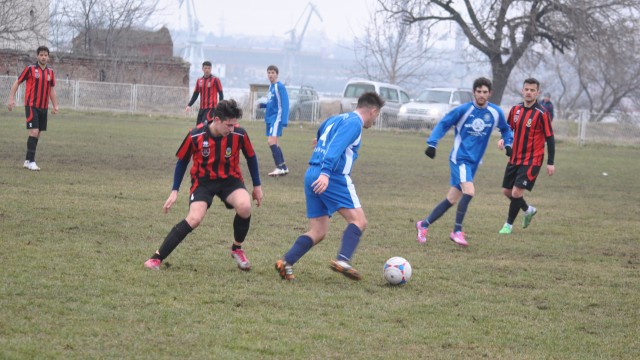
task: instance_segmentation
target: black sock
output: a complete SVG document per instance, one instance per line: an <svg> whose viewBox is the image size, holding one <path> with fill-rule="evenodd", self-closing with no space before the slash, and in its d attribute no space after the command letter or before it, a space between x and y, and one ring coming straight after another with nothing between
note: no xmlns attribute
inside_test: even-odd
<svg viewBox="0 0 640 360"><path fill-rule="evenodd" d="M235 251L242 248L242 247L243 246L239 245L232 244L232 246L231 250L234 251Z"/></svg>
<svg viewBox="0 0 640 360"><path fill-rule="evenodd" d="M242 243L245 239L248 233L250 225L251 216L245 219L236 214L234 220L233 224L234 232L234 240L239 243Z"/></svg>
<svg viewBox="0 0 640 360"><path fill-rule="evenodd" d="M511 198L511 202L510 202L508 215L507 222L508 224L512 225L516 218L520 209L522 208L522 204L524 203L526 207L525 206L525 210L528 206L522 197L520 198Z"/></svg>
<svg viewBox="0 0 640 360"><path fill-rule="evenodd" d="M27 147L26 160L30 162L34 162L35 160L35 156L38 140L38 138L36 137L29 136L28 139L27 143Z"/></svg>
<svg viewBox="0 0 640 360"><path fill-rule="evenodd" d="M157 258L163 260L170 255L170 254L190 232L193 230L186 220L182 220L182 221L174 226L166 237L157 253L151 258Z"/></svg>

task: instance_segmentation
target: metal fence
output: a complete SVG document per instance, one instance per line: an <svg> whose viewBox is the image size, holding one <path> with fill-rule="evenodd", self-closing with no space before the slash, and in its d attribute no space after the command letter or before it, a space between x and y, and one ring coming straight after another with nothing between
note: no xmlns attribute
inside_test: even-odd
<svg viewBox="0 0 640 360"><path fill-rule="evenodd" d="M92 110L122 112L134 114L147 114L184 115L184 109L192 94L192 89L185 87L175 87L135 84L96 82L62 79L56 85L59 107L77 110L92 111ZM572 112L579 115L570 119L559 117L552 122L556 138L577 143L582 145L590 143L603 143L629 145L640 145L640 114L637 118L632 114L608 114L604 117L599 114L591 114L587 111ZM262 120L255 117L255 105L249 89L231 88L224 90L225 98L234 98L243 109L243 120ZM335 97L321 97L319 103L320 111L314 111L309 119L303 118L298 121L316 123L340 112L340 99ZM428 127L419 127L411 123L377 121L375 128L380 130L403 131L428 131ZM12 84L16 81L16 76L0 76L0 94L4 94L4 100L8 96ZM16 95L16 104L23 103L24 84L21 84ZM196 101L189 116L196 117L199 105ZM604 119L594 123L595 118ZM507 114L509 109L504 109Z"/></svg>

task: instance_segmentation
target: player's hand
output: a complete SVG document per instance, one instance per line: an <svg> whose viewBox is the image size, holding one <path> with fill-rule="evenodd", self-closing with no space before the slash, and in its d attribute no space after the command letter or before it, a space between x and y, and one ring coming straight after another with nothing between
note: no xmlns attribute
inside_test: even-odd
<svg viewBox="0 0 640 360"><path fill-rule="evenodd" d="M314 193L319 194L317 195L321 194L327 189L329 181L329 177L328 176L324 174L320 174L320 176L311 184L312 190L313 188Z"/></svg>
<svg viewBox="0 0 640 360"><path fill-rule="evenodd" d="M259 207L260 207L262 201L263 195L263 193L261 189L261 186L257 186L253 188L252 195L253 200L257 201L256 202L256 206Z"/></svg>
<svg viewBox="0 0 640 360"><path fill-rule="evenodd" d="M428 146L425 151L425 155L432 159L434 159L436 155L436 148L432 146Z"/></svg>
<svg viewBox="0 0 640 360"><path fill-rule="evenodd" d="M189 111L190 113L191 107L187 105L185 109L185 111L188 115Z"/></svg>
<svg viewBox="0 0 640 360"><path fill-rule="evenodd" d="M52 113L53 114L57 114L59 108L57 107L59 106L53 106Z"/></svg>
<svg viewBox="0 0 640 360"><path fill-rule="evenodd" d="M9 112L10 110L11 112L14 106L15 108L15 101L16 100L12 99L10 100L9 100L8 104L7 104Z"/></svg>
<svg viewBox="0 0 640 360"><path fill-rule="evenodd" d="M511 157L512 153L512 147L510 146L506 146L505 148L505 152L506 156Z"/></svg>
<svg viewBox="0 0 640 360"><path fill-rule="evenodd" d="M548 175L548 176L552 176L555 172L555 166L553 165L547 165L546 170L546 171Z"/></svg>
<svg viewBox="0 0 640 360"><path fill-rule="evenodd" d="M168 213L173 204L176 202L178 194L178 192L177 190L173 190L170 194L163 207L163 211L165 214Z"/></svg>
<svg viewBox="0 0 640 360"><path fill-rule="evenodd" d="M312 142L312 145L314 149L316 147L318 142L317 138L314 138Z"/></svg>

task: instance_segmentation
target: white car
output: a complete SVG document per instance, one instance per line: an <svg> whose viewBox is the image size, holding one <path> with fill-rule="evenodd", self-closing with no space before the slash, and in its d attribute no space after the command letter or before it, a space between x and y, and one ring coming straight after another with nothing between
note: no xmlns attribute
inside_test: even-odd
<svg viewBox="0 0 640 360"><path fill-rule="evenodd" d="M424 127L431 128L437 124L447 112L459 105L473 100L472 90L468 89L452 88L429 88L422 91L418 97L411 102L405 104L400 107L398 115L398 125L402 127L413 127L420 128Z"/></svg>

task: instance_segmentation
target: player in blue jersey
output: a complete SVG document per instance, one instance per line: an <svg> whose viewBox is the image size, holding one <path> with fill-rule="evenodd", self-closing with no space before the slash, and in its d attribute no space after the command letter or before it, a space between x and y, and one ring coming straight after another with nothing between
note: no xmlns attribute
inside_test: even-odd
<svg viewBox="0 0 640 360"><path fill-rule="evenodd" d="M354 280L360 280L361 276L356 269L351 266L350 262L367 224L366 218L355 190L350 174L361 144L362 128L370 128L378 117L384 102L376 93L371 92L360 95L355 111L334 116L323 122L318 129L315 147L309 163L304 182L307 214L309 221L309 228L307 232L299 236L287 253L275 263L275 268L283 280L294 280L292 266L314 246L324 239L328 231L330 217L337 211L348 223L342 237L341 246L336 259L331 261L330 268Z"/></svg>
<svg viewBox="0 0 640 360"><path fill-rule="evenodd" d="M287 175L289 171L284 158L282 150L278 143L278 139L282 134L283 128L288 126L289 110L289 98L285 86L278 79L279 72L278 67L274 65L270 65L267 69L267 75L270 82L271 83L267 95L267 100L265 113L266 133L267 138L276 167L273 171L267 175L274 177Z"/></svg>
<svg viewBox="0 0 640 360"><path fill-rule="evenodd" d="M469 204L475 193L473 178L485 152L493 129L498 127L502 135L502 140L497 144L500 150L505 149L506 155L510 157L512 150L513 134L505 118L503 111L495 104L488 102L493 85L489 79L481 77L473 82L474 101L460 105L449 112L436 126L427 140L427 147L424 153L431 158L435 158L438 143L451 127L455 128L454 145L449 157L451 173L450 183L451 187L444 200L433 209L426 219L418 221L416 225L418 243L425 243L427 239L428 227L444 214L451 206L458 203L454 228L450 235L452 241L461 246L468 246L462 228L463 221Z"/></svg>

